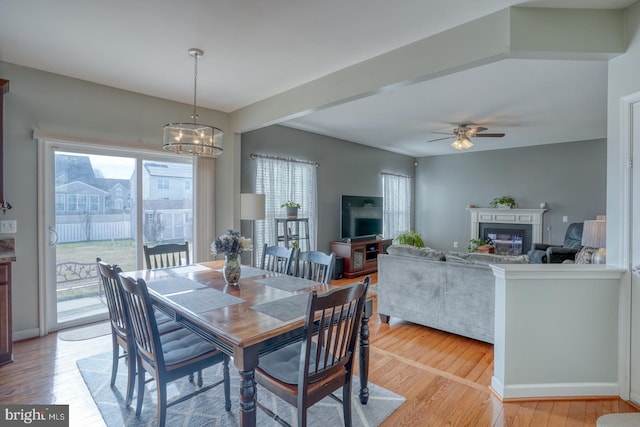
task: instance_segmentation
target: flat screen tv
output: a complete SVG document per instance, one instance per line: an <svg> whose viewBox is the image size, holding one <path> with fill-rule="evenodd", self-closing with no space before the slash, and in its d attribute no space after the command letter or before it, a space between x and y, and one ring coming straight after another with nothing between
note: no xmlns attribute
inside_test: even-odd
<svg viewBox="0 0 640 427"><path fill-rule="evenodd" d="M347 239L364 238L369 237L373 238L378 235L382 235L383 229L383 198L379 197L342 195L341 204L341 239Z"/></svg>

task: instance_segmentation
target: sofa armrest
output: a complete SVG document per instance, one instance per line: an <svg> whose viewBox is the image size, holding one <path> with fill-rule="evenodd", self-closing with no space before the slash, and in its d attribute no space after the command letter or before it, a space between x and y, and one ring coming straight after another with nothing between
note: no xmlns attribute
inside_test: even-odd
<svg viewBox="0 0 640 427"><path fill-rule="evenodd" d="M575 256L580 250L580 249L560 247L551 247L547 249L547 263L562 263L566 260L575 260Z"/></svg>

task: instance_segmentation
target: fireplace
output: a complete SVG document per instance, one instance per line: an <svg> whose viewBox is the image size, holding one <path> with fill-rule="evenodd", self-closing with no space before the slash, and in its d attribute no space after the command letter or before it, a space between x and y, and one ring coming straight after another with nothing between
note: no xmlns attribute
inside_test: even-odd
<svg viewBox="0 0 640 427"><path fill-rule="evenodd" d="M543 243L542 235L543 225L543 214L548 209L518 209L474 208L468 207L471 217L470 239L487 238L487 234L496 235L492 239L498 241L500 247L496 249L496 253L515 253L520 254L527 253L534 243Z"/></svg>
<svg viewBox="0 0 640 427"><path fill-rule="evenodd" d="M532 247L532 227L530 224L494 223L479 223L479 236L484 239L492 240L496 254L505 255L520 255L525 253Z"/></svg>

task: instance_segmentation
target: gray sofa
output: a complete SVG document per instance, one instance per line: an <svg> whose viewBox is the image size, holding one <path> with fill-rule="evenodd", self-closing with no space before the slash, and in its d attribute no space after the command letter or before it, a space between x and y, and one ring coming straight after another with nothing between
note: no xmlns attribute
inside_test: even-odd
<svg viewBox="0 0 640 427"><path fill-rule="evenodd" d="M388 323L390 317L395 317L415 323L490 343L494 342L495 280L489 264L520 263L528 263L528 256L503 256L490 254L446 252L425 248L419 248L403 245L392 245L387 250L387 254L378 255L378 312L382 321Z"/></svg>

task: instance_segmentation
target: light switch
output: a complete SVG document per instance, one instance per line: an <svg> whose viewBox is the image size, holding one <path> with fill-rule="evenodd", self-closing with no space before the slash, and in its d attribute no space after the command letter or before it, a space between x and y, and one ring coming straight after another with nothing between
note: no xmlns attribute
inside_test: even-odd
<svg viewBox="0 0 640 427"><path fill-rule="evenodd" d="M17 220L4 220L0 221L0 233L16 233L17 229Z"/></svg>
<svg viewBox="0 0 640 427"><path fill-rule="evenodd" d="M563 222L566 223L568 222L568 216L563 216L562 219Z"/></svg>

